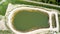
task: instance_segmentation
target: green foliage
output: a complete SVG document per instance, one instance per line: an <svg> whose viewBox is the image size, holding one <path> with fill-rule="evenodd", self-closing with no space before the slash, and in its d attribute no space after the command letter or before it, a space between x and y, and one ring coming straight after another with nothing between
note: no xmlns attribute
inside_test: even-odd
<svg viewBox="0 0 60 34"><path fill-rule="evenodd" d="M43 7L56 9L59 10L60 10L60 8L58 8L50 6L40 4L36 3L29 2L22 0L5 0L7 1L1 4L0 5L0 15L3 14L1 15L5 15L6 10L9 3L16 4L23 4L30 5ZM42 1L43 2L47 2L47 0L43 0L45 1ZM42 0L33 0L36 1L40 1ZM57 2L55 1L51 0L54 2ZM49 0L49 2L50 2L50 1Z"/></svg>
<svg viewBox="0 0 60 34"><path fill-rule="evenodd" d="M3 0L0 0L1 1Z"/></svg>
<svg viewBox="0 0 60 34"><path fill-rule="evenodd" d="M59 3L55 0L30 0L33 1L42 2L51 4L55 4Z"/></svg>
<svg viewBox="0 0 60 34"><path fill-rule="evenodd" d="M5 2L1 4L0 5L0 15L5 15L5 14L8 4L7 0L6 2Z"/></svg>
<svg viewBox="0 0 60 34"><path fill-rule="evenodd" d="M2 31L4 30L0 30L0 34L15 34L11 31L7 30Z"/></svg>

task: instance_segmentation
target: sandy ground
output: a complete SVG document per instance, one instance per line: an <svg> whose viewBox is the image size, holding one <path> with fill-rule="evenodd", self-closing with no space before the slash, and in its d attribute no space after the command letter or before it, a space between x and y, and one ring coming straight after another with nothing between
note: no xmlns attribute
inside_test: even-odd
<svg viewBox="0 0 60 34"><path fill-rule="evenodd" d="M0 16L0 30L7 30L7 29L5 25L4 16Z"/></svg>

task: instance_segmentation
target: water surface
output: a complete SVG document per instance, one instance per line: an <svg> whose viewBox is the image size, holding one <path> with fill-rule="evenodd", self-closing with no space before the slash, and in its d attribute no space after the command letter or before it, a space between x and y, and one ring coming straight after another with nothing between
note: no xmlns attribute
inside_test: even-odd
<svg viewBox="0 0 60 34"><path fill-rule="evenodd" d="M44 13L40 11L36 10L19 10L19 11L15 13L13 17L13 22L12 20L13 24L13 27L17 30L22 32L26 32L35 30L41 28L48 28L49 27L49 23L48 22L49 18L47 13Z"/></svg>

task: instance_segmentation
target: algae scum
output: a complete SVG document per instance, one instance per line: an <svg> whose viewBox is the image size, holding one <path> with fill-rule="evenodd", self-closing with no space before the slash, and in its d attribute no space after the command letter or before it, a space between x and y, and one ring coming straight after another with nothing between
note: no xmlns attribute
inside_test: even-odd
<svg viewBox="0 0 60 34"><path fill-rule="evenodd" d="M17 31L26 32L31 31L42 28L49 28L49 23L48 22L49 18L47 13L43 13L43 12L36 10L20 10L18 11L14 14L12 22L14 23L12 24L15 30L16 29Z"/></svg>

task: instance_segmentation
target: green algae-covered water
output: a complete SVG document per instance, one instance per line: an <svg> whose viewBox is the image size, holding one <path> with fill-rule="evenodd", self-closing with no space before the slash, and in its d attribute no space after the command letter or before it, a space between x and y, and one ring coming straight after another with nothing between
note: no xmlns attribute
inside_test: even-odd
<svg viewBox="0 0 60 34"><path fill-rule="evenodd" d="M17 31L26 32L31 31L42 28L49 28L49 23L48 22L49 18L47 13L44 13L37 10L20 10L16 12L13 17L12 21L13 23L12 24L15 30L16 29Z"/></svg>

